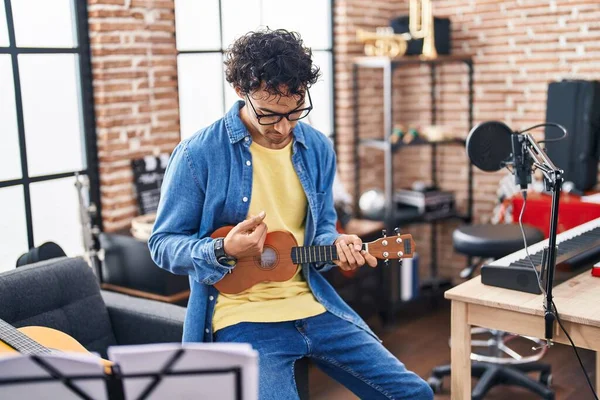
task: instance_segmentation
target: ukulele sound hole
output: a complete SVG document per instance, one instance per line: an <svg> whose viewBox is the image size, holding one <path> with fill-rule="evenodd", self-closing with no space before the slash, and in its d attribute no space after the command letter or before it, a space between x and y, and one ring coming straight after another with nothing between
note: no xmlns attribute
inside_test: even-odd
<svg viewBox="0 0 600 400"><path fill-rule="evenodd" d="M274 268L277 264L277 257L278 259L277 252L271 247L264 246L262 253L260 257L261 258L257 257L258 264L260 269L266 270L270 270Z"/></svg>

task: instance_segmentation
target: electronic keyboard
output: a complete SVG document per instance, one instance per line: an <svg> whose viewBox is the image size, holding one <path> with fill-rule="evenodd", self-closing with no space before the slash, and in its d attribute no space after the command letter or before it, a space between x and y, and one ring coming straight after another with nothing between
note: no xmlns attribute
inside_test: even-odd
<svg viewBox="0 0 600 400"><path fill-rule="evenodd" d="M527 257L526 250L523 249L481 267L481 279L483 284L537 294L542 294L532 265L532 261L539 274L542 272L543 249L548 246L548 239L528 246L528 251L531 258L531 263ZM556 266L554 284L564 281L585 267L590 267L600 260L600 217L557 235L557 243L558 249L556 259Z"/></svg>

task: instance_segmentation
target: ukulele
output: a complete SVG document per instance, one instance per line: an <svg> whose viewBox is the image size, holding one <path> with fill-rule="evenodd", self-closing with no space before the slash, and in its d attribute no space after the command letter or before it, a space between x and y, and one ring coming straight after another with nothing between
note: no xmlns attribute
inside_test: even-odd
<svg viewBox="0 0 600 400"><path fill-rule="evenodd" d="M70 336L60 331L51 328L36 326L23 327L17 329L0 318L0 357L16 352L28 355L37 355L50 354L59 351L66 352L89 353L79 342ZM101 359L100 361L105 368L105 373L110 374L113 363L107 360Z"/></svg>
<svg viewBox="0 0 600 400"><path fill-rule="evenodd" d="M230 294L237 294L249 288L258 283L271 281L280 282L286 281L292 278L296 272L298 264L324 262L339 260L336 245L322 246L298 246L294 235L287 231L274 231L267 234L261 255L241 258L237 260L236 266L222 279L214 285L221 293ZM397 235L387 237L384 230L383 237L371 242L362 244L362 249L378 259L383 259L387 263L389 259L395 259L412 258L415 250L415 244L411 234L402 234L396 229ZM234 226L226 226L218 229L210 236L213 238L225 237Z"/></svg>

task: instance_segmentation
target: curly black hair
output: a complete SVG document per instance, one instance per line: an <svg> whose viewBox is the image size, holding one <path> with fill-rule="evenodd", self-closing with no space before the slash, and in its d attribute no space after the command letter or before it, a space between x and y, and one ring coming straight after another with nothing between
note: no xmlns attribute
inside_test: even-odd
<svg viewBox="0 0 600 400"><path fill-rule="evenodd" d="M320 68L312 63L312 52L310 48L304 46L300 34L282 29L272 30L268 28L262 30L249 32L235 41L226 52L226 59L224 63L226 67L226 79L235 88L239 88L244 95L260 88L264 82L266 92L275 95L285 96L292 95L303 95L304 91L315 83L320 75Z"/></svg>

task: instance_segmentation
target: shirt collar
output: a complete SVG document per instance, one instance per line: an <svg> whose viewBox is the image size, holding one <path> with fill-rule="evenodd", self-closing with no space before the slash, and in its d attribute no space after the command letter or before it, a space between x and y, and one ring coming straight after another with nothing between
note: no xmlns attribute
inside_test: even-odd
<svg viewBox="0 0 600 400"><path fill-rule="evenodd" d="M225 123L229 139L232 144L236 143L250 135L248 130L240 118L240 110L244 104L244 100L238 100L230 109L225 116ZM293 132L295 141L301 144L306 148L304 130L302 124L298 123L295 127Z"/></svg>

